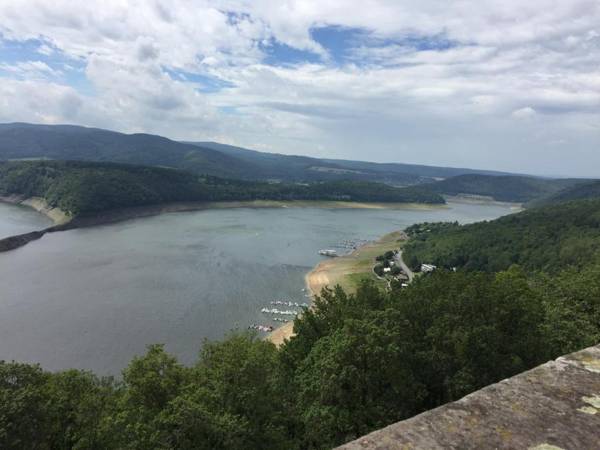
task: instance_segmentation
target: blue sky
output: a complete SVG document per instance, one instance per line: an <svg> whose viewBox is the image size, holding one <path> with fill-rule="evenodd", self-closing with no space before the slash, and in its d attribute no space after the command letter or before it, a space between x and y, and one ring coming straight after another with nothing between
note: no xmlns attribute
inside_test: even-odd
<svg viewBox="0 0 600 450"><path fill-rule="evenodd" d="M534 0L525 3L516 0L451 3L440 9L438 1L365 0L359 9L342 0L204 0L171 2L168 10L158 1L133 2L16 0L0 5L0 121L71 123L109 128L125 132L148 132L186 140L212 140L273 152L356 159L476 167L546 174L599 176L600 112L600 6L596 0L576 0L558 3L548 0Z"/></svg>

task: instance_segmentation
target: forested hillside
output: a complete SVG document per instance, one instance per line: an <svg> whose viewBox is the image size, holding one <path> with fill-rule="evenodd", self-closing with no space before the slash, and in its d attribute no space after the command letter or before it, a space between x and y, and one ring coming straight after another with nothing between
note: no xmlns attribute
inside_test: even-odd
<svg viewBox="0 0 600 450"><path fill-rule="evenodd" d="M554 194L564 189L586 181L578 179L549 179L521 176L500 176L473 174L467 174L453 177L433 183L424 185L424 187L434 192L447 195L457 195L461 194L487 196L499 201L515 202L524 203Z"/></svg>
<svg viewBox="0 0 600 450"><path fill-rule="evenodd" d="M327 449L394 422L461 397L488 384L504 379L562 354L597 343L600 339L600 267L594 264L581 271L564 271L549 280L544 275L528 278L517 269L495 274L441 271L419 279L406 289L385 293L366 283L352 296L340 290L328 292L294 324L297 335L278 350L273 344L245 334L235 334L220 342L205 343L196 364L186 368L160 346L150 346L146 355L132 360L119 382L77 370L49 373L34 365L0 362L0 447L7 450L92 448L111 449Z"/></svg>
<svg viewBox="0 0 600 450"><path fill-rule="evenodd" d="M467 173L494 173L489 171L423 166L404 164L383 164L355 161L329 160L317 158L258 152L242 148L209 142L193 143L178 142L159 136L147 134L125 134L107 130L68 125L42 125L22 123L0 124L0 160L31 159L77 160L111 162L179 168L199 174L249 180L276 180L286 182L338 181L343 180L384 182L395 185L409 185L432 181L434 177L444 177Z"/></svg>
<svg viewBox="0 0 600 450"><path fill-rule="evenodd" d="M586 199L600 198L600 181L592 181L578 184L560 191L557 193L531 202L528 206L533 207L560 203L563 202L575 200Z"/></svg>
<svg viewBox="0 0 600 450"><path fill-rule="evenodd" d="M309 157L260 152L238 147L211 142L199 142L191 144L219 151L260 167L264 174L272 178L288 179L297 181L326 179L343 177L348 178L361 177L394 183L414 184L431 181L435 178L443 178L472 173L494 175L502 175L501 172L463 168L441 167L399 163L379 163L332 159L322 159Z"/></svg>
<svg viewBox="0 0 600 450"><path fill-rule="evenodd" d="M0 124L0 160L23 159L43 159L97 161L172 167L210 175L235 177L241 173L252 172L255 168L237 159L214 150L184 144L159 136L144 134L126 134L100 129L66 125L39 125L16 123L14 124Z"/></svg>
<svg viewBox="0 0 600 450"><path fill-rule="evenodd" d="M417 269L421 263L429 263L448 268L455 267L470 270L495 271L504 270L516 263L529 271L542 270L553 272L570 265L581 267L594 260L600 249L600 199L576 201L532 209L500 218L494 221L463 225L442 223L438 224L420 224L409 227L407 231L412 238L403 251L407 264Z"/></svg>
<svg viewBox="0 0 600 450"><path fill-rule="evenodd" d="M175 169L107 163L71 161L21 161L0 163L0 195L42 196L48 203L74 215L98 212L118 208L187 201L273 200L314 200L443 203L443 199L438 195L422 190L417 187L397 188L378 183L351 181L337 181L302 185L244 181L202 176Z"/></svg>

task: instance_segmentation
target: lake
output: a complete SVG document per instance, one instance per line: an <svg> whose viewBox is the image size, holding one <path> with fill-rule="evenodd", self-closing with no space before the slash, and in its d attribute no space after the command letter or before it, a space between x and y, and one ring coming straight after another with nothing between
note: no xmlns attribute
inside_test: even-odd
<svg viewBox="0 0 600 450"><path fill-rule="evenodd" d="M70 368L92 369L100 374L118 374L134 355L143 353L147 344L162 343L183 362L188 364L194 361L204 339L220 339L232 329L246 329L251 324L273 324L260 310L272 301L282 299L306 302L303 292L305 274L323 258L316 253L320 249L332 247L346 239L372 239L417 222L450 220L464 223L493 218L513 212L508 205L450 203L449 208L419 209L329 209L315 207L263 209L246 208L209 210L168 214L105 226L52 233L17 250L0 254L0 359L36 362L51 370ZM0 233L25 232L48 225L46 219L31 211L9 205L0 205Z"/></svg>
<svg viewBox="0 0 600 450"><path fill-rule="evenodd" d="M28 207L24 206L14 205L0 202L0 239L10 236L21 234L45 228L52 225L52 221L45 216Z"/></svg>

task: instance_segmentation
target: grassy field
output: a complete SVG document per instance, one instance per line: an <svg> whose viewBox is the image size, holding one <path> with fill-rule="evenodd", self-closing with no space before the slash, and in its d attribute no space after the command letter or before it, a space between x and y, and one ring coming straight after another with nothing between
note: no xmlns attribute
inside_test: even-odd
<svg viewBox="0 0 600 450"><path fill-rule="evenodd" d="M388 234L376 241L365 245L356 250L349 255L325 260L316 266L306 277L306 284L311 294L318 295L324 287L332 288L338 284L347 292L354 292L362 280L370 279L383 289L387 286L387 282L376 277L372 270L375 263L375 258L389 250L396 250L402 247L406 239L404 231L397 231ZM293 334L293 322L289 322L270 333L266 339L277 345L281 345L285 339L289 339Z"/></svg>
<svg viewBox="0 0 600 450"><path fill-rule="evenodd" d="M325 287L332 287L338 284L348 292L354 291L362 280L367 279L371 279L378 285L386 288L387 282L376 277L372 270L375 263L375 258L389 250L397 250L402 246L405 240L405 234L401 231L396 231L388 234L376 241L361 247L353 252L349 255L327 260L322 262L311 272L307 276L307 284L313 294L317 294Z"/></svg>

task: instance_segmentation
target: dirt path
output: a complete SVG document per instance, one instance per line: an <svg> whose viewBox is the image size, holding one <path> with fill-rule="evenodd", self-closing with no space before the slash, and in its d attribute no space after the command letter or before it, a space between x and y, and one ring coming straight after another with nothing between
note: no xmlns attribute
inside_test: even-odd
<svg viewBox="0 0 600 450"><path fill-rule="evenodd" d="M395 260L396 258L396 261L400 266L402 270L406 273L408 277L410 282L412 281L414 277L414 273L413 272L405 263L402 257L402 250L400 250L397 254Z"/></svg>

